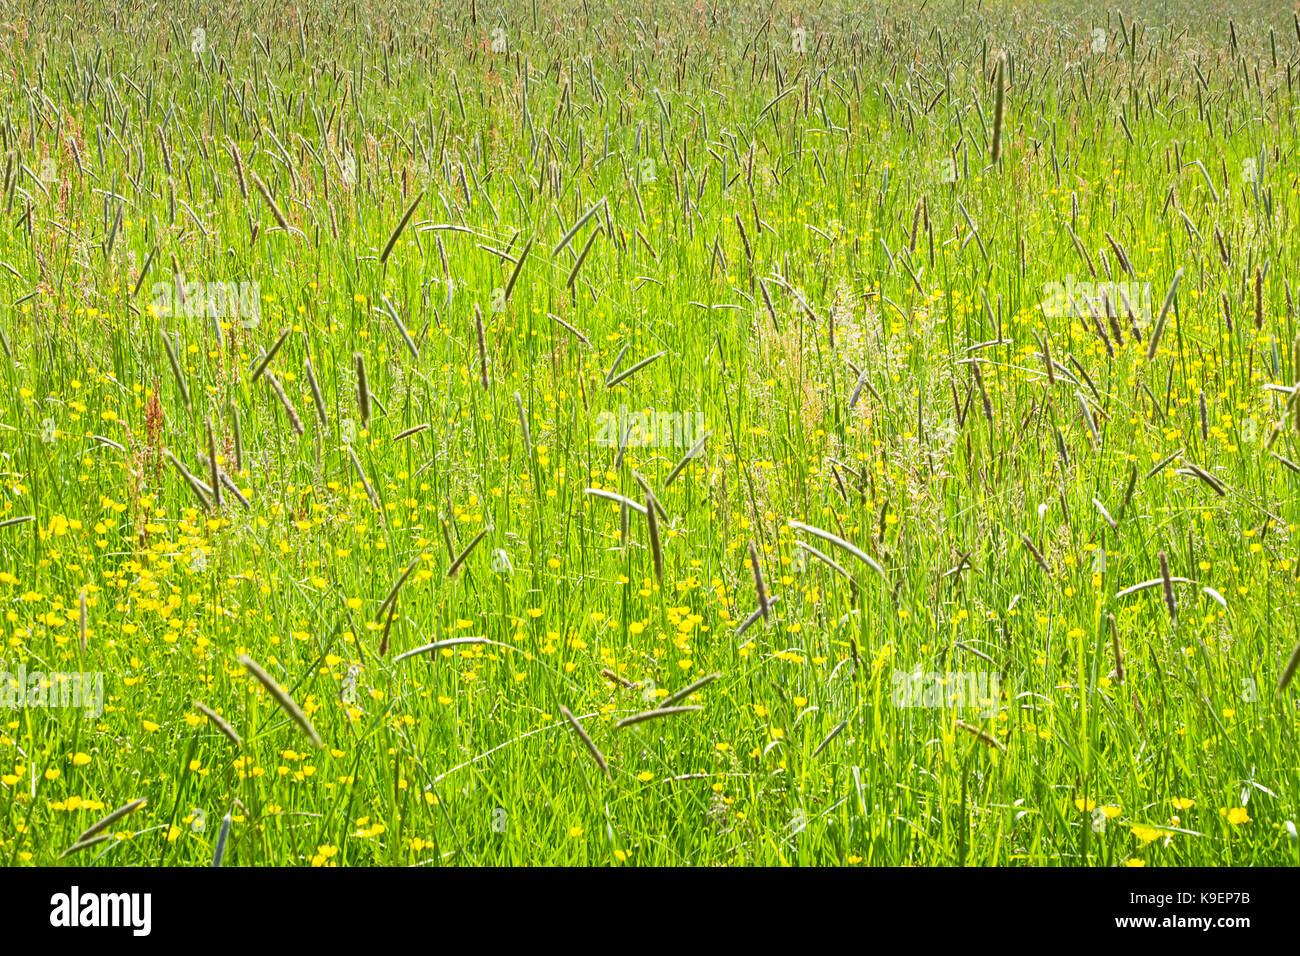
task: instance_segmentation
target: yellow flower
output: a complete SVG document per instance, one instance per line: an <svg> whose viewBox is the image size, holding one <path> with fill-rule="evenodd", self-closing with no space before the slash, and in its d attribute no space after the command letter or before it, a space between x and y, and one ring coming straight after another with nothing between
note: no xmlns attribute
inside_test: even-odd
<svg viewBox="0 0 1300 956"><path fill-rule="evenodd" d="M1194 800L1185 798L1173 798L1171 802L1175 809L1180 810L1180 811L1190 809L1194 804Z"/></svg>
<svg viewBox="0 0 1300 956"><path fill-rule="evenodd" d="M1156 828L1147 825L1139 824L1132 827L1132 833L1145 843L1149 843L1163 836L1164 832Z"/></svg>
<svg viewBox="0 0 1300 956"><path fill-rule="evenodd" d="M311 864L314 867L329 866L337 865L330 861L337 854L337 847L329 845L322 845L317 847L317 854L312 857Z"/></svg>
<svg viewBox="0 0 1300 956"><path fill-rule="evenodd" d="M89 755L81 752L77 752L72 759L73 766L83 766L90 763L92 759Z"/></svg>
<svg viewBox="0 0 1300 956"><path fill-rule="evenodd" d="M1250 822L1250 817L1244 807L1236 807L1229 809L1221 809L1220 813L1225 815L1229 823L1235 826Z"/></svg>

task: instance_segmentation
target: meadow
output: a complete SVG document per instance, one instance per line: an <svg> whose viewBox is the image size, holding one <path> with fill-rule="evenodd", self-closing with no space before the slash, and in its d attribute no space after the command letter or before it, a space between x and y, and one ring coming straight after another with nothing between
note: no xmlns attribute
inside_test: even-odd
<svg viewBox="0 0 1300 956"><path fill-rule="evenodd" d="M1227 866L1295 864L1300 571L1300 348L1295 319L1300 17L1276 4L904 3L316 2L291 5L0 0L0 827L4 866L435 866L440 865Z"/></svg>

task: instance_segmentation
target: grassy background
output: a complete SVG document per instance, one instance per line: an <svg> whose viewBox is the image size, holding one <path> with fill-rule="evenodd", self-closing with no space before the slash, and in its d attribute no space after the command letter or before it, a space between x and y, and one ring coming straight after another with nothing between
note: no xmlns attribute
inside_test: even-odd
<svg viewBox="0 0 1300 956"><path fill-rule="evenodd" d="M30 707L0 712L0 861L48 865L114 807L148 798L65 863L207 865L227 813L226 865L439 864L1283 864L1297 861L1294 687L1275 693L1297 634L1295 340L1296 98L1300 26L1272 3L1204 13L1198 4L892 4L877 13L847 5L610 3L211 5L0 3L4 230L0 230L0 522L0 556L4 670L104 672L105 713ZM599 421L622 406L703 416L708 444L668 485L686 446L602 444ZM1046 285L1111 279L1151 285L1152 322L1044 310ZM216 318L160 304L156 283L257 283L258 315ZM897 707L898 673L996 675L998 700ZM163 451L211 486L206 419L220 467L247 500L201 501ZM319 749L237 659L246 653L284 687L323 739ZM678 703L704 708L618 729L616 722L715 672L721 676ZM659 504L660 584L646 517L588 489L645 501L648 485ZM747 554L755 544L771 614L741 630L760 602ZM819 527L865 552L876 568L789 521ZM609 766L608 778L559 709L571 710ZM363 422L355 354L363 356L371 410ZM268 366L294 414L256 366L287 329ZM219 712L241 738L238 748L195 703ZM1177 617L1157 583L1163 551ZM409 566L390 621L384 599ZM401 661L405 650L472 637Z"/></svg>

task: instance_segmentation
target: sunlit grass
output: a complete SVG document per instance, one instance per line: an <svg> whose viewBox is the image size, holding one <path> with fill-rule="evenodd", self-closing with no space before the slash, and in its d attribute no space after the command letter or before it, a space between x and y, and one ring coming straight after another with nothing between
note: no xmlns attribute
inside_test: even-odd
<svg viewBox="0 0 1300 956"><path fill-rule="evenodd" d="M445 8L388 0L360 15L350 4L314 3L303 21L253 7L194 21L112 17L77 27L56 5L8 5L3 53L6 230L0 230L0 535L1 671L103 673L103 714L82 708L0 707L0 862L89 864L208 865L228 813L224 865L508 864L1231 865L1297 863L1294 684L1278 691L1297 641L1297 376L1293 78L1300 31L1282 11L1222 15L1011 4L861 12L857 4L748 10L662 3ZM142 797L146 802L85 836L104 815Z"/></svg>

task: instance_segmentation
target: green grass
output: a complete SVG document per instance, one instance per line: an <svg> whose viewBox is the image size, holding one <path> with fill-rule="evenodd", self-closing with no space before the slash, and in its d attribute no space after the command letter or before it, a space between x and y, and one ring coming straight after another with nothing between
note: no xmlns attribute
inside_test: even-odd
<svg viewBox="0 0 1300 956"><path fill-rule="evenodd" d="M0 862L48 866L100 817L135 798L148 801L64 864L207 865L228 812L225 865L588 864L1236 865L1296 863L1296 685L1277 690L1297 640L1298 417L1294 413L1295 150L1300 24L1268 3L1226 14L1173 3L1082 9L1068 4L772 5L763 13L705 3L438 5L385 0L274 14L257 5L172 10L5 2L0 9L4 219L0 237L0 519L35 518L0 527L1 670L104 673L104 712L31 706L0 711ZM1151 320L1084 320L1052 291L1109 279L1150 286ZM620 406L703 422L708 442L668 483L695 438L618 449ZM191 315L171 292L179 282L254 284L258 317ZM936 693L899 707L901 674L974 674L975 697ZM322 747L239 661L255 660L304 712ZM615 726L715 672L668 717ZM247 501L212 494L206 419L221 468ZM741 631L761 600L748 556L756 546L769 613ZM644 489L658 502L659 582ZM1181 271L1153 356L1147 356L1166 294ZM238 748L197 706L218 712L242 740Z"/></svg>

